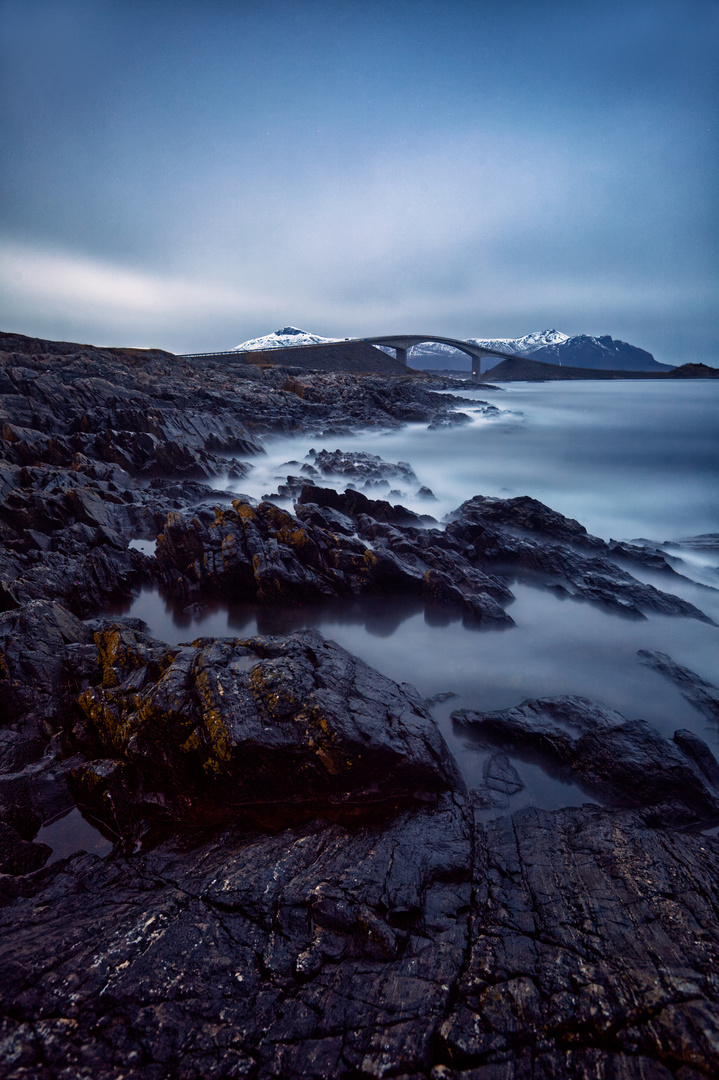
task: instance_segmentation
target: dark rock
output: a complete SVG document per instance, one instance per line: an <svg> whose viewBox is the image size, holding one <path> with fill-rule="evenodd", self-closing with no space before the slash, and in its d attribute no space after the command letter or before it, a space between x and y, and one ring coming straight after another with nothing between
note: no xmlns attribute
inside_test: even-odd
<svg viewBox="0 0 719 1080"><path fill-rule="evenodd" d="M73 683L68 664L67 645L71 643L90 643L91 635L83 623L60 605L51 601L35 600L17 610L0 614L0 721L4 724L22 724L23 730L34 729L34 734L46 736L55 729L63 684Z"/></svg>
<svg viewBox="0 0 719 1080"><path fill-rule="evenodd" d="M9 825L0 820L0 874L19 875L29 874L43 866L51 853L51 848L45 844L35 844L22 839L18 833Z"/></svg>
<svg viewBox="0 0 719 1080"><path fill-rule="evenodd" d="M232 509L216 509L213 518L200 514L190 520L171 514L157 544L156 558L167 589L187 598L195 593L226 598L302 603L326 597L400 593L460 608L468 620L511 622L498 600L512 598L505 584L476 570L458 554L432 544L434 537L419 528L408 535L369 516L369 512L402 520L420 520L403 508L368 499L359 492L339 493L327 488L303 488L302 500L316 495L317 501L301 503L296 517L266 501L255 508L236 500ZM353 522L350 512L359 514Z"/></svg>
<svg viewBox="0 0 719 1080"><path fill-rule="evenodd" d="M440 790L463 788L462 780L442 738L418 694L410 686L399 687L312 630L282 638L200 639L192 645L170 649L120 625L96 634L102 679L82 693L79 702L86 721L88 751L98 745L104 757L131 766L129 805L137 802L137 814L175 820L226 817L244 806L285 807L317 806L326 812L415 799L433 799ZM84 767L76 775L79 797L87 803L89 790L103 781L95 763L91 776ZM125 832L128 824L115 817L110 825ZM94 795L92 805L101 811L105 796ZM108 801L117 806L117 791L109 791Z"/></svg>
<svg viewBox="0 0 719 1080"><path fill-rule="evenodd" d="M343 492L338 492L332 489L315 486L307 486L301 493L298 500L299 505L310 503L323 507L328 507L353 518L363 514L376 521L398 525L420 525L423 520L432 521L435 519L423 517L401 506L393 506L385 500L370 499L360 492L350 488Z"/></svg>
<svg viewBox="0 0 719 1080"><path fill-rule="evenodd" d="M301 496L294 515L241 497L230 510L205 481L218 473L242 480L254 454L262 432L341 434L415 421L436 426L466 421L457 398L432 392L451 381L265 369L224 358L189 361L158 351L108 349L0 335L0 817L0 1073L12 1080L138 1080L305 1077L496 1080L572 1077L578 1080L694 1080L719 1074L717 839L689 833L717 820L717 762L701 738L682 730L668 741L647 725L581 700L555 700L509 714L482 714L484 742L530 755L616 804L638 808L505 813L521 779L503 752L491 755L484 784L466 798L450 753L415 690L391 683L318 635L195 642L173 648L147 638L140 620L78 622L145 581L160 581L174 601L202 603L213 597L310 603L325 597L388 596L396 608L422 600L428 617L459 609L465 621L507 619L508 576L520 576L631 615L654 611L701 618L697 608L637 581L621 567L629 560L663 572L663 554L644 545L607 544L534 500L469 500L443 529L386 499L319 488L327 458L288 465L284 497ZM107 860L77 854L48 864L49 847L31 842L40 826L78 802L122 836ZM340 454L331 459L336 474L374 494L417 484L398 464ZM674 680L710 708L714 688L674 664ZM130 540L160 533L157 561L127 548ZM474 810L496 820L473 829Z"/></svg>
<svg viewBox="0 0 719 1080"><path fill-rule="evenodd" d="M649 829L638 814L586 808L554 812L529 810L471 829L462 807L449 795L437 805L354 826L316 821L291 826L275 835L230 828L211 840L173 841L131 859L78 856L24 878L0 878L0 957L5 1018L0 1053L8 1076L127 1075L149 1080L171 1074L194 1080L210 1077L422 1077L426 1078L615 1077L632 1080L713 1076L719 1063L716 1045L719 848L712 838Z"/></svg>
<svg viewBox="0 0 719 1080"><path fill-rule="evenodd" d="M716 783L719 767L707 745L696 736L681 732L671 741L664 738L644 720L627 720L615 711L582 697L536 699L508 711L483 713L463 709L452 714L456 725L477 737L482 745L497 745L537 752L551 768L614 805L646 809L652 822L687 822L719 817L719 788Z"/></svg>
<svg viewBox="0 0 719 1080"><path fill-rule="evenodd" d="M398 479L408 483L417 483L417 478L409 463L403 462L392 463L385 461L377 455L361 452L346 453L338 449L334 451L321 450L313 455L313 465L317 473L327 476L338 476L356 480L375 481Z"/></svg>
<svg viewBox="0 0 719 1080"><path fill-rule="evenodd" d="M525 786L517 771L504 753L495 753L486 760L483 770L485 785L488 788L511 796L522 790Z"/></svg>
<svg viewBox="0 0 719 1080"><path fill-rule="evenodd" d="M715 840L646 828L637 815L586 808L551 812L528 809L477 828L474 917L467 965L460 978L449 1016L441 1027L439 1057L450 1065L432 1076L470 1080L618 1077L635 1080L712 1076L717 1068L716 1022L719 988L712 973L719 946L715 908L719 878L719 846Z"/></svg>
<svg viewBox="0 0 719 1080"><path fill-rule="evenodd" d="M450 515L446 533L464 546L475 562L484 569L513 567L520 573L528 571L559 582L574 596L633 617L643 617L646 610L695 618L712 624L711 619L689 602L638 581L612 561L612 549L604 541L588 534L582 525L527 497L505 499L474 496Z"/></svg>
<svg viewBox="0 0 719 1080"><path fill-rule="evenodd" d="M270 835L253 835L234 828L189 850L174 843L130 860L99 860L84 855L40 873L29 887L0 877L9 905L0 914L0 962L3 968L2 999L10 1004L0 1046L4 1068L37 1075L114 1075L118 1068L144 1079L176 1074L190 1080L233 1076L333 1077L428 1074L436 1060L436 1035L467 951L472 839L467 819L452 797L444 796L437 807L405 812L377 823L348 826L314 821ZM30 912L46 905L41 936Z"/></svg>
<svg viewBox="0 0 719 1080"><path fill-rule="evenodd" d="M711 720L719 722L719 688L689 669L676 663L671 657L664 653L639 650L638 655L643 663L653 668L678 687L687 701Z"/></svg>

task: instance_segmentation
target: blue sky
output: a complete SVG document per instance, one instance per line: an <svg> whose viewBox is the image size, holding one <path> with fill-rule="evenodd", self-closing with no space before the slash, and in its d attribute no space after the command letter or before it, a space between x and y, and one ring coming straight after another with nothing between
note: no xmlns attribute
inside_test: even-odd
<svg viewBox="0 0 719 1080"><path fill-rule="evenodd" d="M227 0L0 0L1 89L0 306L3 328L36 335L109 344L157 345L177 351L218 350L290 323L330 337L423 331L454 336L515 336L551 326L570 333L609 334L648 349L662 362L719 361L717 265L717 136L719 4L702 0L604 2L396 2L231 2Z"/></svg>

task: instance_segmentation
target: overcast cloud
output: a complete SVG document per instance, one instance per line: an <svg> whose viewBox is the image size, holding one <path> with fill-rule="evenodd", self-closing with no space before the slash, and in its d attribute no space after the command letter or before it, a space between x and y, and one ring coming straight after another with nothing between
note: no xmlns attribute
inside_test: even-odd
<svg viewBox="0 0 719 1080"><path fill-rule="evenodd" d="M152 344L178 351L225 348L289 323L329 336L428 331L451 336L515 336L552 326L570 333L607 333L648 349L661 361L718 361L716 73L719 7L706 2L426 2L181 2L118 0L2 0L2 190L0 278L3 328L30 334L108 344Z"/></svg>

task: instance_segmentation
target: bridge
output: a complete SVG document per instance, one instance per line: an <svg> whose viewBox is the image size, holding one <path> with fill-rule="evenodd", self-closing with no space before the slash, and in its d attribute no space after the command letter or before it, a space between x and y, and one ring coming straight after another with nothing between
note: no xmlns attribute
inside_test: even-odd
<svg viewBox="0 0 719 1080"><path fill-rule="evenodd" d="M472 377L481 377L481 359L485 356L497 357L501 359L526 359L515 354L481 346L463 340L431 335L390 335L378 337L367 337L359 339L350 339L364 342L368 344L386 346L394 349L398 361L407 366L407 352L415 345L426 343L436 343L448 345L470 356L472 363Z"/></svg>
<svg viewBox="0 0 719 1080"><path fill-rule="evenodd" d="M412 335L388 335L373 337L339 339L321 344L291 346L267 350L260 353L231 351L193 354L181 354L181 359L237 359L247 357L286 353L298 353L305 349L310 349L319 352L343 345L362 344L384 346L394 350L397 361L407 366L407 354L413 346L424 343L435 343L447 345L467 354L471 358L473 378L481 378L481 361L483 357L496 357L500 359L527 359L513 353L494 349L462 340L434 335L410 334Z"/></svg>

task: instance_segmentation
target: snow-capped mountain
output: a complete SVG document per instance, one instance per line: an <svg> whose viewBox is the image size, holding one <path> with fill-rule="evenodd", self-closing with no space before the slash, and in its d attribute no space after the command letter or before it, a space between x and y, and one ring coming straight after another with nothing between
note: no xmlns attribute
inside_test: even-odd
<svg viewBox="0 0 719 1080"><path fill-rule="evenodd" d="M278 348L329 343L339 339L319 336L295 327L288 326L261 337L249 340L235 347L232 351L244 352L253 351L261 351Z"/></svg>
<svg viewBox="0 0 719 1080"><path fill-rule="evenodd" d="M410 366L422 368L444 368L461 370L470 367L469 357L450 346L439 343L428 342L413 347L409 355ZM569 336L553 329L528 334L518 339L503 338L497 339L467 338L468 343L482 345L502 351L524 355L530 355L533 350L567 341ZM488 370L496 363L500 363L500 358L493 359L488 357L483 360L483 370Z"/></svg>
<svg viewBox="0 0 719 1080"><path fill-rule="evenodd" d="M471 343L523 355L530 355L538 349L552 345L558 345L569 340L569 335L553 329L528 334L521 338L517 339L466 339Z"/></svg>
<svg viewBox="0 0 719 1080"><path fill-rule="evenodd" d="M671 366L657 363L649 352L608 336L568 335L555 329L547 329L516 338L485 339L467 338L468 343L526 356L538 361L572 367L595 369L650 371L671 370ZM446 344L427 342L412 347L408 357L409 366L416 368L470 370L470 360L467 355ZM248 352L328 343L343 340L321 336L288 325L270 334L247 341L235 347L233 351ZM482 363L483 370L487 371L501 361L487 356ZM395 352L388 347L376 346L391 355Z"/></svg>
<svg viewBox="0 0 719 1080"><path fill-rule="evenodd" d="M671 371L673 366L658 363L650 353L642 349L606 335L599 337L587 335L576 335L565 340L535 347L525 353L536 361L586 369L642 371Z"/></svg>
<svg viewBox="0 0 719 1080"><path fill-rule="evenodd" d="M652 371L671 370L671 366L656 362L649 352L612 338L608 335L599 337L584 335L569 336L552 328L515 339L465 339L471 343L529 357L537 361L565 366L590 369ZM413 348L409 355L409 366L425 368L446 368L469 369L470 363L460 352L445 345L428 343ZM501 360L488 357L482 360L483 370L488 371Z"/></svg>

